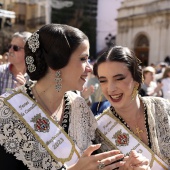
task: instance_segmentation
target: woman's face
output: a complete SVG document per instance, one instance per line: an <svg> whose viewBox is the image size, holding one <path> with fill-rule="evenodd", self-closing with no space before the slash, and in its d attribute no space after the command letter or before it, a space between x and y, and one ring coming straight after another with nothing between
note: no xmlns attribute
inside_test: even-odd
<svg viewBox="0 0 170 170"><path fill-rule="evenodd" d="M88 61L89 53L89 42L86 40L84 40L80 45L72 54L69 62L68 65L61 70L62 74L62 76L63 82L62 80L63 85L65 85L67 90L79 90L79 91L83 90L83 86L86 81L86 80L88 73L92 71L92 69Z"/></svg>
<svg viewBox="0 0 170 170"><path fill-rule="evenodd" d="M126 63L116 62L107 61L103 63L101 63L98 67L98 74L101 87L102 91L106 98L111 104L115 109L122 109L128 107L131 102L132 98L132 94L134 86L136 82L134 81L130 72L125 64Z"/></svg>

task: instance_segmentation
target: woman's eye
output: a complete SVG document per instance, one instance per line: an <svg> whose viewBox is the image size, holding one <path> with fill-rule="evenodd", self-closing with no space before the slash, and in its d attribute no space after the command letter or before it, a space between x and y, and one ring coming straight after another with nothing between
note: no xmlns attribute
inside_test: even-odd
<svg viewBox="0 0 170 170"><path fill-rule="evenodd" d="M82 60L80 61L87 61L89 59L85 57L84 57L80 59Z"/></svg>
<svg viewBox="0 0 170 170"><path fill-rule="evenodd" d="M99 80L100 83L102 83L106 82L106 80Z"/></svg>
<svg viewBox="0 0 170 170"><path fill-rule="evenodd" d="M125 79L125 77L121 77L117 79L118 81L121 80Z"/></svg>

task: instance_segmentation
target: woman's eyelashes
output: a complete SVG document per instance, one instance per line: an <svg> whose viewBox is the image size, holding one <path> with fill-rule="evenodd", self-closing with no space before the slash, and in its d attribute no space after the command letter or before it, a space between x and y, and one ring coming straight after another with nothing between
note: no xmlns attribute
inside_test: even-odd
<svg viewBox="0 0 170 170"><path fill-rule="evenodd" d="M100 83L102 83L106 82L106 80L99 80Z"/></svg>
<svg viewBox="0 0 170 170"><path fill-rule="evenodd" d="M120 81L125 79L126 77L123 76L123 77L116 78L115 81ZM99 79L99 82L102 83L107 82L107 80L105 79Z"/></svg>
<svg viewBox="0 0 170 170"><path fill-rule="evenodd" d="M83 57L79 59L83 62L88 61L88 58L87 57Z"/></svg>
<svg viewBox="0 0 170 170"><path fill-rule="evenodd" d="M124 77L117 78L116 80L119 80L117 81L122 80L123 80L127 77L122 76Z"/></svg>

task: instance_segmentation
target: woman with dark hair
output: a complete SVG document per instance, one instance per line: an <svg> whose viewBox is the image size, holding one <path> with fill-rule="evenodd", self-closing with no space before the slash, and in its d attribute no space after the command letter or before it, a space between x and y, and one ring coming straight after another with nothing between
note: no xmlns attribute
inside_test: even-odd
<svg viewBox="0 0 170 170"><path fill-rule="evenodd" d="M97 123L90 109L83 98L71 91L74 90L83 90L83 86L86 81L88 72L92 71L88 61L89 53L89 41L86 35L78 29L70 26L58 24L50 24L44 26L37 31L33 33L26 43L25 48L25 59L27 72L30 77L31 81L25 85L1 95L0 106L0 124L1 128L0 133L1 154L0 159L0 170L6 169L21 170L29 169L32 170L65 170L96 170L98 169L109 170L125 165L124 161L112 163L124 157L119 150L114 150L94 155L90 155L99 148L101 144L92 145L95 138L95 132ZM143 164L149 162L138 154L132 154L132 161Z"/></svg>
<svg viewBox="0 0 170 170"><path fill-rule="evenodd" d="M170 168L170 116L170 102L159 97L142 97L138 95L138 91L140 88L142 81L142 72L139 59L135 55L129 48L120 46L116 46L111 48L106 52L99 57L94 65L94 74L98 77L102 91L107 100L110 102L111 106L100 115L97 117L98 125L98 129L96 134L98 142L102 143L101 150L106 151L114 149L119 149L123 154L128 155L131 150L135 150L140 153L141 153L149 159L151 169L156 170L162 170ZM128 162L126 165L128 166Z"/></svg>
<svg viewBox="0 0 170 170"><path fill-rule="evenodd" d="M96 122L94 117L84 99L70 90L82 90L88 73L92 71L88 62L89 52L89 41L87 36L80 30L67 25L53 24L43 26L40 30L33 33L26 43L25 48L25 60L28 74L30 77L31 81L25 85L6 93L1 96L0 105L0 120L1 124L0 139L1 146L0 167L1 170L11 169L16 170L24 169L38 170L43 169L54 170L58 169L63 170L67 168L70 170L75 170L79 169L84 170L88 168L89 170L101 168L106 169L114 169L115 165L108 165L107 168L103 167L124 156L119 151L112 151L101 154L90 156L92 152L98 149L101 145L91 145L95 137Z"/></svg>

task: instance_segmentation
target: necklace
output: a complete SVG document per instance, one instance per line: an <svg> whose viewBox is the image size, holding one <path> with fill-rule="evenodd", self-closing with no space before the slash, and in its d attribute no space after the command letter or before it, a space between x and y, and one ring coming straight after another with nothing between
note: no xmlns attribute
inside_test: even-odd
<svg viewBox="0 0 170 170"><path fill-rule="evenodd" d="M118 115L113 107L114 106L110 106L110 109L115 116L116 117L131 131L133 130L130 128L130 127L121 116ZM136 125L134 134L137 135L141 140L141 134L145 132ZM144 117L145 121L144 119L145 123L145 127L147 134L148 142L149 140L148 135L148 131L146 127L146 107L144 103Z"/></svg>
<svg viewBox="0 0 170 170"><path fill-rule="evenodd" d="M39 100L43 106L44 109L50 113L51 117L52 118L58 123L59 123L61 118L59 119L57 116L57 114L61 107L63 103L63 97L62 99L59 106L58 106L57 110L53 113L52 113L43 101L39 95L34 85L34 90Z"/></svg>
<svg viewBox="0 0 170 170"><path fill-rule="evenodd" d="M137 122L136 122L136 127L135 127L136 131L133 133L138 136L140 139L143 139L141 138L141 134L145 132L142 129L140 129L140 127L137 126ZM138 118L138 121L140 117ZM144 124L147 124L144 122ZM140 116L140 115L139 115ZM146 125L145 126L146 126Z"/></svg>
<svg viewBox="0 0 170 170"><path fill-rule="evenodd" d="M135 134L141 139L140 133L143 133L144 131L138 127L136 125L136 130Z"/></svg>

